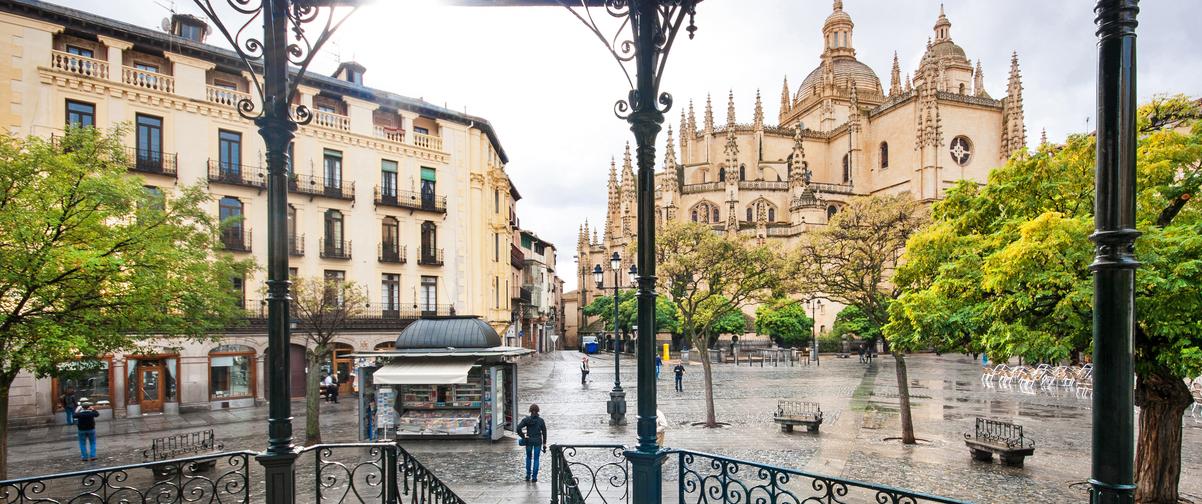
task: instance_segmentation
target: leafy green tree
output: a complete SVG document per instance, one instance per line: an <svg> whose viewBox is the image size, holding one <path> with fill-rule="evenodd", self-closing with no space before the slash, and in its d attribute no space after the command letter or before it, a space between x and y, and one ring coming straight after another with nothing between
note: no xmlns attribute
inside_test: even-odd
<svg viewBox="0 0 1202 504"><path fill-rule="evenodd" d="M729 305L729 300L723 296L715 296L706 308L702 310L698 319L707 321L712 318L712 322L702 324L708 326L704 334L707 348L714 348L723 334L742 335L748 331L748 317L740 310L730 310L725 308Z"/></svg>
<svg viewBox="0 0 1202 504"><path fill-rule="evenodd" d="M856 306L870 324L877 327L883 326L888 320L887 308L898 292L888 278L895 267L908 238L927 223L927 214L920 204L907 194L862 197L850 200L843 210L833 216L827 226L810 233L797 249L792 262L797 271L795 278L800 287L812 289L813 293L848 306ZM899 406L903 444L916 444L910 408L905 353L925 346L919 340L899 341L890 340L899 391Z"/></svg>
<svg viewBox="0 0 1202 504"><path fill-rule="evenodd" d="M181 186L168 198L145 190L142 179L128 174L120 130L106 132L87 128L70 130L55 142L0 136L0 300L0 389L0 480L6 477L9 387L21 371L48 377L68 363L137 348L155 337L205 338L243 316L230 278L243 276L254 265L217 253L219 225L205 207L209 199L200 186Z"/></svg>
<svg viewBox="0 0 1202 504"><path fill-rule="evenodd" d="M633 338L634 327L637 323L637 301L636 290L619 291L618 320L618 328L624 338ZM676 307L668 300L662 297L656 297L656 333L679 333L680 329ZM607 334L613 332L613 296L601 296L585 307L584 311L587 316L599 317Z"/></svg>
<svg viewBox="0 0 1202 504"><path fill-rule="evenodd" d="M711 363L708 357L710 339L721 330L734 328L732 313L742 319L741 308L753 301L766 298L780 285L781 258L772 246L755 244L738 237L720 235L707 226L695 223L675 222L667 224L657 238L658 273L663 285L663 293L677 309L681 330L701 359L706 397L706 427L717 427L713 399Z"/></svg>
<svg viewBox="0 0 1202 504"><path fill-rule="evenodd" d="M293 279L292 290L291 314L299 323L298 333L303 334L306 340L306 362L308 370L306 378L306 445L321 444L319 386L323 376L319 371L322 364L331 361L336 336L344 329L349 320L364 313L368 301L365 291L355 282L322 278L302 278ZM331 369L334 374L339 370Z"/></svg>
<svg viewBox="0 0 1202 504"><path fill-rule="evenodd" d="M832 327L832 333L836 338L841 338L845 335L853 335L865 341L872 342L881 336L880 327L876 325L856 306L847 306L838 313Z"/></svg>
<svg viewBox="0 0 1202 504"><path fill-rule="evenodd" d="M759 306L756 311L755 326L757 332L769 336L780 344L788 346L804 345L812 337L814 321L809 317L804 306L801 302L787 298L779 298Z"/></svg>
<svg viewBox="0 0 1202 504"><path fill-rule="evenodd" d="M934 206L934 225L910 240L904 262L894 279L904 292L890 308L890 322L883 329L889 338L928 338L986 353L997 361L1020 355L1030 361L1052 362L1069 360L1091 348L1093 278L1088 268L1095 250L1087 238L1093 230L1096 137L1072 135L1063 146L1045 145L1028 157L1015 158L991 174L985 187L965 182L950 190L946 199ZM1137 160L1137 227L1143 234L1137 243L1135 357L1137 378L1136 397L1140 410L1136 460L1139 502L1177 502L1180 472L1181 418L1191 399L1182 379L1202 373L1202 263L1202 209L1190 202L1202 184L1202 114L1197 103L1183 96L1159 97L1139 109Z"/></svg>
<svg viewBox="0 0 1202 504"><path fill-rule="evenodd" d="M607 333L612 333L614 326L613 318L614 314L613 295L595 297L592 302L585 306L584 310L584 314L589 317L597 317L602 321L601 325ZM630 321L621 312L624 302L635 299L635 292L632 288L631 290L620 290L618 295L619 311L619 328L621 332L626 333L630 331L631 325Z"/></svg>

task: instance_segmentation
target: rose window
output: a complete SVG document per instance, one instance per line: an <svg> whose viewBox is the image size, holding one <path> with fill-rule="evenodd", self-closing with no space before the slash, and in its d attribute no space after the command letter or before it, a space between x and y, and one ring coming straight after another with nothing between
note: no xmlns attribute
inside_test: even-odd
<svg viewBox="0 0 1202 504"><path fill-rule="evenodd" d="M971 159L972 151L972 145L968 138L964 136L956 136L951 142L949 151L953 159L958 165L963 166L967 165Z"/></svg>

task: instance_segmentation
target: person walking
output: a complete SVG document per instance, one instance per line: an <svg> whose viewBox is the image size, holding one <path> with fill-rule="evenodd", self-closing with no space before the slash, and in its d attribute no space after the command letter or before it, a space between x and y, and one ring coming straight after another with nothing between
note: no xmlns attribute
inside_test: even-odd
<svg viewBox="0 0 1202 504"><path fill-rule="evenodd" d="M657 408L656 413L656 442L657 446L662 447L664 446L665 433L668 424L665 416L662 411Z"/></svg>
<svg viewBox="0 0 1202 504"><path fill-rule="evenodd" d="M64 393L60 397L60 403L64 410L66 418L67 425L73 425L75 411L78 405L78 400L76 396L76 390L72 387L68 387Z"/></svg>
<svg viewBox="0 0 1202 504"><path fill-rule="evenodd" d="M81 454L81 461L93 461L97 460L96 453L96 443L95 420L99 415L99 412L95 410L92 403L85 398L79 402L78 411L74 412L75 422L76 420L78 441Z"/></svg>
<svg viewBox="0 0 1202 504"><path fill-rule="evenodd" d="M528 410L530 414L519 423L516 431L520 438L519 444L525 446L525 481L538 482L539 465L541 453L546 451L547 435L546 424L539 414L540 410L538 404L531 404Z"/></svg>
<svg viewBox="0 0 1202 504"><path fill-rule="evenodd" d="M581 376L581 385L586 385L587 377L590 371L589 368L589 360L587 356L583 356L581 362L580 366Z"/></svg>
<svg viewBox="0 0 1202 504"><path fill-rule="evenodd" d="M655 360L655 377L657 381L659 377L663 363L661 356L657 354Z"/></svg>
<svg viewBox="0 0 1202 504"><path fill-rule="evenodd" d="M685 371L685 369L682 363L678 361L676 365L673 370L675 377L675 390L679 392L683 391L682 384L683 375Z"/></svg>

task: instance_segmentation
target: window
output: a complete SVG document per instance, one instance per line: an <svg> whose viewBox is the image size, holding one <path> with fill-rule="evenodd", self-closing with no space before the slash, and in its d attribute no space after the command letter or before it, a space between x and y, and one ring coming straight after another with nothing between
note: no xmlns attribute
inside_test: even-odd
<svg viewBox="0 0 1202 504"><path fill-rule="evenodd" d="M324 182L326 189L334 189L336 190L341 188L342 163L342 152L329 149L325 149L323 158L324 176Z"/></svg>
<svg viewBox="0 0 1202 504"><path fill-rule="evenodd" d="M423 258L432 259L436 259L436 254L435 250L437 246L436 225L430 221L424 221L421 226L421 240L422 254Z"/></svg>
<svg viewBox="0 0 1202 504"><path fill-rule="evenodd" d="M210 400L220 400L237 398L254 397L254 371L255 352L252 348L244 345L220 345L209 352Z"/></svg>
<svg viewBox="0 0 1202 504"><path fill-rule="evenodd" d="M325 283L324 290L325 304L335 307L341 307L344 301L343 292L343 284L345 281L345 271L337 270L324 270L324 279Z"/></svg>
<svg viewBox="0 0 1202 504"><path fill-rule="evenodd" d="M834 217L838 210L836 206L832 205L827 207L827 212L826 212L828 220Z"/></svg>
<svg viewBox="0 0 1202 504"><path fill-rule="evenodd" d="M739 181L743 181L746 180L745 165L741 164L739 168Z"/></svg>
<svg viewBox="0 0 1202 504"><path fill-rule="evenodd" d="M134 68L140 70L147 72L154 73L159 73L159 68L157 65L137 62L136 62L134 64Z"/></svg>
<svg viewBox="0 0 1202 504"><path fill-rule="evenodd" d="M494 240L494 262L499 262L499 234L493 232Z"/></svg>
<svg viewBox="0 0 1202 504"><path fill-rule="evenodd" d="M287 155L285 163L286 169L286 173L290 179L294 178L293 166L294 152L294 143L289 143L287 151ZM289 184L295 184L295 181L290 180Z"/></svg>
<svg viewBox="0 0 1202 504"><path fill-rule="evenodd" d="M325 242L324 247L328 256L337 257L343 256L343 216L341 212L337 210L331 209L325 212L324 219L324 230Z"/></svg>
<svg viewBox="0 0 1202 504"><path fill-rule="evenodd" d="M422 166L421 171L421 195L423 207L433 207L435 199L436 175L436 169Z"/></svg>
<svg viewBox="0 0 1202 504"><path fill-rule="evenodd" d="M241 166L241 134L237 132L225 130L219 130L219 171L222 176L240 176Z"/></svg>
<svg viewBox="0 0 1202 504"><path fill-rule="evenodd" d="M66 52L73 55L80 56L86 58L90 58L94 59L94 50L71 45L66 45Z"/></svg>
<svg viewBox="0 0 1202 504"><path fill-rule="evenodd" d="M112 401L111 380L111 361L107 358L92 360L82 360L64 363L59 365L56 370L55 389L57 393L53 401L56 412L62 409L62 403L56 399L70 389L74 389L76 400L86 398L94 403L102 400L107 401Z"/></svg>
<svg viewBox="0 0 1202 504"><path fill-rule="evenodd" d="M768 219L766 219L770 222L775 222L775 209L771 207L769 207L767 212L768 214Z"/></svg>
<svg viewBox="0 0 1202 504"><path fill-rule="evenodd" d="M231 291L235 297L235 305L240 308L245 308L245 281L243 277L239 276L231 277Z"/></svg>
<svg viewBox="0 0 1202 504"><path fill-rule="evenodd" d="M289 204L288 206L286 218L286 225L289 238L290 241L294 241L297 237L296 218L297 211L293 205Z"/></svg>
<svg viewBox="0 0 1202 504"><path fill-rule="evenodd" d="M953 138L949 151L954 162L960 166L965 166L971 161L972 151L972 143L966 136L960 135Z"/></svg>
<svg viewBox="0 0 1202 504"><path fill-rule="evenodd" d="M716 223L720 222L719 210L716 205L712 209L712 222Z"/></svg>
<svg viewBox="0 0 1202 504"><path fill-rule="evenodd" d="M959 86L959 93L960 95L964 95L965 93L965 85L964 83L960 83Z"/></svg>
<svg viewBox="0 0 1202 504"><path fill-rule="evenodd" d="M413 128L415 133L422 134L429 134L429 130L427 128L418 126L414 126Z"/></svg>
<svg viewBox="0 0 1202 504"><path fill-rule="evenodd" d="M136 159L136 166L141 170L161 171L162 167L162 118L137 113L136 118L136 142L137 146Z"/></svg>
<svg viewBox="0 0 1202 504"><path fill-rule="evenodd" d="M400 307L399 303L400 297L400 274L383 274L381 278L381 303L382 309L387 314L390 312L398 312Z"/></svg>
<svg viewBox="0 0 1202 504"><path fill-rule="evenodd" d="M720 183L721 182L725 182L726 178L726 172L724 167L723 167L721 169L720 167L718 174Z"/></svg>
<svg viewBox="0 0 1202 504"><path fill-rule="evenodd" d="M179 36L183 38L197 42L203 42L206 30L200 26L190 23L185 23L181 22L179 26Z"/></svg>
<svg viewBox="0 0 1202 504"><path fill-rule="evenodd" d="M234 248L241 249L243 238L243 205L239 199L232 197L226 196L219 199L219 221L222 227L221 234L221 239L226 248Z"/></svg>
<svg viewBox="0 0 1202 504"><path fill-rule="evenodd" d="M887 142L881 142L879 147L880 151L880 169L887 169L889 164L889 155L888 146Z"/></svg>
<svg viewBox="0 0 1202 504"><path fill-rule="evenodd" d="M499 189L494 189L494 213L499 213Z"/></svg>
<svg viewBox="0 0 1202 504"><path fill-rule="evenodd" d="M691 213L691 220L694 222L698 222L698 211L694 209Z"/></svg>
<svg viewBox="0 0 1202 504"><path fill-rule="evenodd" d="M437 277L431 276L422 276L421 281L421 299L422 311L427 312L437 312Z"/></svg>
<svg viewBox="0 0 1202 504"><path fill-rule="evenodd" d="M842 179L843 183L849 183L851 180L851 172L850 159L849 154L845 154L842 159Z"/></svg>
<svg viewBox="0 0 1202 504"><path fill-rule="evenodd" d="M397 194L397 182L398 162L391 160L381 160L381 197L395 201Z"/></svg>
<svg viewBox="0 0 1202 504"><path fill-rule="evenodd" d="M66 100L66 122L68 126L79 127L95 127L95 104L70 100Z"/></svg>
<svg viewBox="0 0 1202 504"><path fill-rule="evenodd" d="M144 186L144 193L146 197L146 208L152 210L161 211L165 210L165 198L162 190L154 186Z"/></svg>
<svg viewBox="0 0 1202 504"><path fill-rule="evenodd" d="M753 211L751 207L746 208L746 221L753 221Z"/></svg>
<svg viewBox="0 0 1202 504"><path fill-rule="evenodd" d="M381 253L384 260L392 262L400 262L399 247L399 224L396 218L392 217L385 217L382 222L382 248Z"/></svg>

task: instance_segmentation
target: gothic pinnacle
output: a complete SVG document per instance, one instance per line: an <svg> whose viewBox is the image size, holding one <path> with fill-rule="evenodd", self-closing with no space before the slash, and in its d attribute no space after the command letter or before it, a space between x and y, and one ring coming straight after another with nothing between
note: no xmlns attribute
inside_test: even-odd
<svg viewBox="0 0 1202 504"><path fill-rule="evenodd" d="M900 71L900 67L897 53L895 50L893 57L893 61L891 75L891 83L889 92L890 96L901 92Z"/></svg>
<svg viewBox="0 0 1202 504"><path fill-rule="evenodd" d="M707 93L706 104L704 112L704 123L703 127L707 135L712 134L713 132L713 121L712 102L710 94Z"/></svg>
<svg viewBox="0 0 1202 504"><path fill-rule="evenodd" d="M762 130L764 125L763 111L760 92L757 88L754 110L754 126L756 130Z"/></svg>
<svg viewBox="0 0 1202 504"><path fill-rule="evenodd" d="M730 89L728 96L727 119L727 124L728 128L732 128L736 125L735 116L735 109L733 95L733 89Z"/></svg>
<svg viewBox="0 0 1202 504"><path fill-rule="evenodd" d="M985 92L983 82L983 72L980 59L978 59L974 72L974 96L984 96Z"/></svg>
<svg viewBox="0 0 1202 504"><path fill-rule="evenodd" d="M790 92L787 78L787 74L784 78L782 90L781 101L781 114L782 116L786 113L789 108L790 104Z"/></svg>

